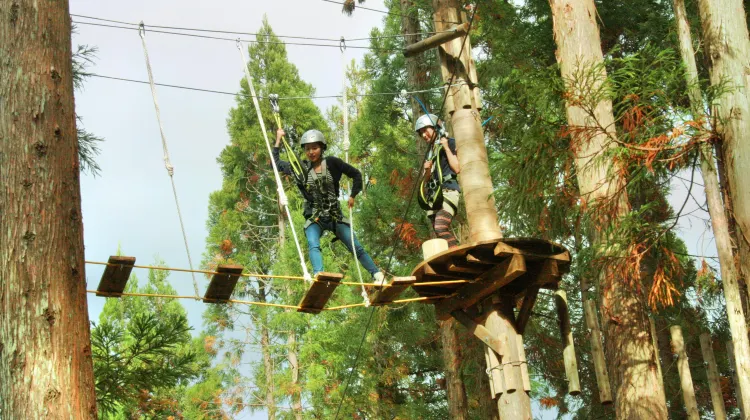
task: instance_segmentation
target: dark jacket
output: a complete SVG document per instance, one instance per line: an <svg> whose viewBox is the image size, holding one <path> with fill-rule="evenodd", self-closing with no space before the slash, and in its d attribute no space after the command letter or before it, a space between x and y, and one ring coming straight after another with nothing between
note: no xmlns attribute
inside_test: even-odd
<svg viewBox="0 0 750 420"><path fill-rule="evenodd" d="M334 156L326 156L325 159L328 171L333 179L335 193L338 197L340 189L340 180L343 173L353 180L352 190L350 196L354 197L362 191L363 184L361 172L353 166ZM290 163L280 159L280 152L278 147L273 147L272 152L275 163L280 172L289 175L294 175L292 167ZM311 195L304 191L305 185L302 186L298 185L301 190L307 202L305 208L305 217L309 217L307 208L311 208ZM305 178L311 167L311 163L304 159L301 163Z"/></svg>

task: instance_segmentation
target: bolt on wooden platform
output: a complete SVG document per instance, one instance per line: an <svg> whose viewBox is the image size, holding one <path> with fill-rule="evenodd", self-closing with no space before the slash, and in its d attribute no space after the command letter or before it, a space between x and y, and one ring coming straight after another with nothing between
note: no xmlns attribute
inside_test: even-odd
<svg viewBox="0 0 750 420"><path fill-rule="evenodd" d="M244 269L242 265L219 265L216 270L216 274L214 274L204 296L204 300L209 303L225 303L229 300L238 280Z"/></svg>
<svg viewBox="0 0 750 420"><path fill-rule="evenodd" d="M330 298L343 277L343 274L335 273L319 272L316 276L312 284L303 298L299 305L298 312L303 312L316 314L321 312Z"/></svg>
<svg viewBox="0 0 750 420"><path fill-rule="evenodd" d="M96 291L96 296L115 297L119 297L123 293L136 260L136 257L120 256L110 256L108 262Z"/></svg>
<svg viewBox="0 0 750 420"><path fill-rule="evenodd" d="M369 295L370 304L374 306L381 306L392 302L398 298L400 294L416 282L416 277L412 276L406 277L393 277L391 282L383 286L370 286L366 287Z"/></svg>

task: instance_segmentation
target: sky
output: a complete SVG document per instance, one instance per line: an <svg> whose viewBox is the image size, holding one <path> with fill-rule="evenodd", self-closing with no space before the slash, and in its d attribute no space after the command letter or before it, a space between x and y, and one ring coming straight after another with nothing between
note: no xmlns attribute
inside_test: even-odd
<svg viewBox="0 0 750 420"><path fill-rule="evenodd" d="M84 90L76 93L76 108L85 129L105 139L96 160L102 169L100 176L83 175L81 180L86 260L104 262L120 248L123 254L137 258L136 264L152 264L160 257L168 267L189 268L170 180L164 166L162 145L149 85L92 77L85 82ZM265 15L277 35L338 39L342 36L348 39L368 37L371 27L380 26L384 14L358 9L352 17L341 14L341 5L319 0L259 1L134 0L123 2L70 0L70 9L74 22L113 24L81 17L86 16L147 25L146 39L155 82L236 93L244 73L235 41L205 39L156 33L147 29L151 25L246 32L257 32ZM194 267L199 267L205 247L208 195L221 187L221 174L215 159L229 142L226 125L229 110L234 104L234 96L157 87L157 96L187 238ZM98 48L97 58L88 71L99 75L146 81L147 75L142 46L137 31L110 28L77 23L77 31L73 36L73 45L86 44ZM288 59L299 68L300 77L314 86L318 95L340 95L342 82L341 55L339 48L288 45ZM700 210L680 223L679 227L691 253L715 255L714 244L703 220L706 216ZM190 273L172 273L169 279L180 295L194 295ZM191 325L200 330L204 303L183 299ZM103 270L103 266L87 265L87 289L96 289ZM89 318L96 322L106 299L88 295ZM679 179L670 201L678 209L687 195ZM348 48L347 58L361 60L366 50ZM366 7L385 10L382 0L367 0ZM322 110L334 104L334 99L315 100ZM202 294L209 282L203 275L196 275ZM692 212L698 205L690 198L684 212ZM703 190L696 186L692 193L703 203ZM143 283L148 273L137 268L134 272ZM237 35L205 34L235 39ZM296 42L322 43L318 41L292 40ZM261 412L250 418L264 418Z"/></svg>

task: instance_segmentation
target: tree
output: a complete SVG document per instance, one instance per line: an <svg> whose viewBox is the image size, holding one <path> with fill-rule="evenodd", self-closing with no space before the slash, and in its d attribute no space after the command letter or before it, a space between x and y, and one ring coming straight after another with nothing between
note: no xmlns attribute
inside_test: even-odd
<svg viewBox="0 0 750 420"><path fill-rule="evenodd" d="M92 330L92 348L94 360L94 370L97 382L97 400L101 416L105 418L148 418L174 416L182 419L187 411L192 414L185 418L225 418L223 399L217 404L214 400L220 392L223 385L223 376L220 370L211 368L210 346L204 346L205 336L191 338L186 311L178 300L162 297L125 296L117 299L108 299L100 316L99 322ZM147 284L139 287L137 277L132 275L124 292L145 294L174 295L176 291L168 284L168 271L150 269ZM158 260L156 266L164 264Z"/></svg>
<svg viewBox="0 0 750 420"><path fill-rule="evenodd" d="M616 258L621 257L625 249L617 250L614 242L618 223L630 210L625 180L616 164L605 158L608 150L615 147L616 132L611 100L597 96L606 79L598 27L595 20L596 10L593 1L551 1L555 40L558 46L558 60L563 78L569 86L567 101L567 116L576 157L577 179L582 200L589 206L588 211L595 223L589 234L596 252L602 255ZM606 346L610 369L616 391L615 405L618 418L666 418L667 414L663 390L656 375L655 362L656 353L649 336L648 320L638 293L628 278L619 276L626 273L605 265L598 278L606 329Z"/></svg>
<svg viewBox="0 0 750 420"><path fill-rule="evenodd" d="M87 309L79 176L79 164L74 111L71 53L71 26L67 1L43 2L12 1L0 4L0 13L7 19L0 29L0 48L3 52L4 65L0 71L0 107L0 176L5 187L0 194L0 223L7 235L0 242L0 301L4 302L0 319L0 413L10 418L54 418L96 417L96 410Z"/></svg>

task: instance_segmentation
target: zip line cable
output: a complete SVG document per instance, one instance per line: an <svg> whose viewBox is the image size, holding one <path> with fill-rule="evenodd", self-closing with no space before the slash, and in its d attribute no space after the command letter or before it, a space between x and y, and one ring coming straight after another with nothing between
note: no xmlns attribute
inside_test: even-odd
<svg viewBox="0 0 750 420"><path fill-rule="evenodd" d="M264 44L287 45L299 46L320 47L338 48L338 45L334 44L307 43L295 42L273 41L252 40L245 39L240 39L240 41L248 43ZM149 29L149 33L156 33L207 39L237 42L237 38L232 38L195 34L162 30L157 30ZM73 24L128 30L140 30L136 27L118 26L98 23L77 21L72 21ZM350 46L350 48L364 49L382 52L401 52L401 50L379 48L367 46Z"/></svg>
<svg viewBox="0 0 750 420"><path fill-rule="evenodd" d="M393 12L375 9L364 7L366 6L357 5L354 9L361 9L380 13L390 15L402 17L409 17L402 14ZM341 5L345 3L331 0L321 0L325 2ZM438 22L449 23L457 24L461 22L443 21Z"/></svg>
<svg viewBox="0 0 750 420"><path fill-rule="evenodd" d="M447 86L445 85L426 89L411 91L389 92L363 93L352 95L358 97L381 96L400 96L418 93L426 93L444 89L451 87L460 86L467 84L465 81ZM154 83L155 86L159 86L208 93L220 94L224 95L235 96L251 97L251 95L247 95L240 92L234 92L222 91L171 84L158 83ZM142 84L150 84L150 82L126 78L102 75L94 73L84 73L83 76L88 76L106 79ZM319 95L315 96L299 96L277 97L277 100L325 99L331 99L342 98L342 95ZM260 99L271 99L267 96L256 96Z"/></svg>
<svg viewBox="0 0 750 420"><path fill-rule="evenodd" d="M182 27L155 25L144 25L151 32L150 28L157 29L164 29L186 31L224 34L235 35L262 36L266 36L266 34L247 32L198 28ZM425 35L432 35L442 32L421 32L423 33L404 34L369 37L354 38L348 39L349 42L401 37ZM138 26L139 24L135 23L96 17L71 13L70 16L73 17L87 19L124 25L129 25ZM300 36L280 35L274 34L274 37L286 39L298 39L316 41L339 42L339 39L331 38L324 38ZM74 23L88 24L80 21ZM445 33L450 31L441 31Z"/></svg>
<svg viewBox="0 0 750 420"><path fill-rule="evenodd" d="M163 126L161 119L159 106L158 104L156 90L153 79L153 75L148 53L145 37L145 30L141 26L139 33L142 43L145 61L153 100L161 138L164 155L164 163L169 176L176 205L177 212L189 264L191 271L193 268L192 261L189 249L187 237L183 220L181 213L180 207L174 179L174 168L171 162L170 158ZM195 292L195 298L200 300L200 294L197 281L193 272L191 273Z"/></svg>
<svg viewBox="0 0 750 420"><path fill-rule="evenodd" d="M308 281L313 281L308 270L303 256L291 213L289 209L287 199L279 173L274 159L265 125L251 75L249 71L247 60L243 50L241 41L238 38L236 45L241 57L243 68L253 101L256 112L266 144L268 153L272 157L271 161L277 185L279 197L279 204L283 205L290 223L293 236L298 253L304 277Z"/></svg>
<svg viewBox="0 0 750 420"><path fill-rule="evenodd" d="M370 312L367 323L356 354L354 363L350 371L346 381L344 390L336 412L335 419L337 420L339 415L340 410L347 395L349 385L353 374L356 369L363 344L366 338L374 313L376 307L374 305ZM467 43L468 35L470 32L478 7L474 7L472 14L469 20L467 35L463 38L462 47L459 53L456 57L461 57ZM416 190L416 186L420 183L415 183L406 209L402 220L405 220L408 213L411 207ZM442 114L450 90L446 89L438 115ZM395 254L396 247L395 245L389 258L388 269L389 269ZM448 86L452 85L456 69L454 68L448 83ZM404 223L402 223L397 232L399 235ZM430 150L429 147L425 154L425 159ZM322 0L326 2L331 0Z"/></svg>

